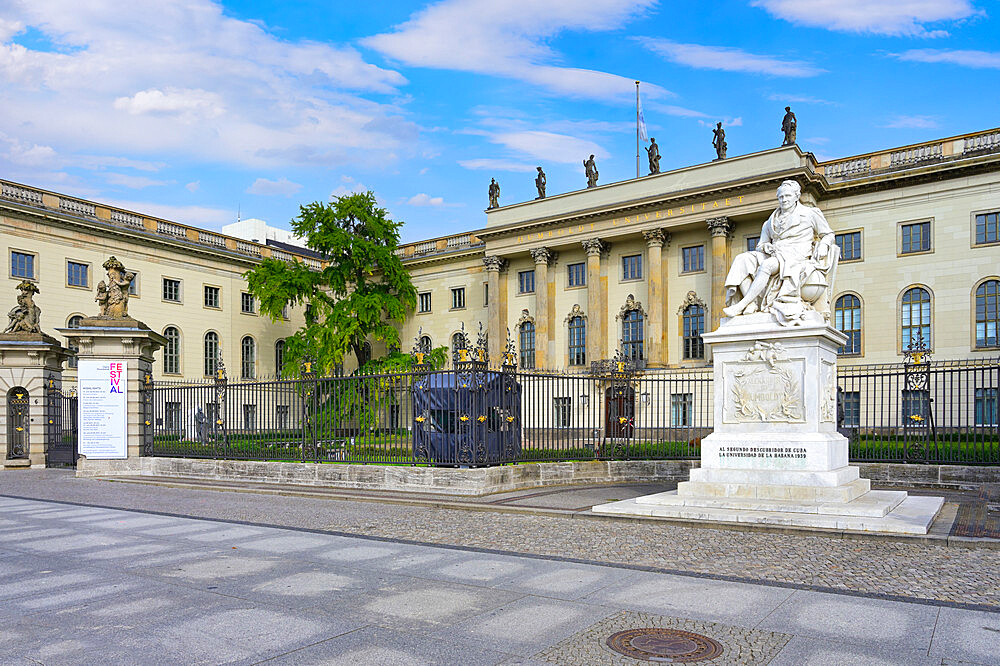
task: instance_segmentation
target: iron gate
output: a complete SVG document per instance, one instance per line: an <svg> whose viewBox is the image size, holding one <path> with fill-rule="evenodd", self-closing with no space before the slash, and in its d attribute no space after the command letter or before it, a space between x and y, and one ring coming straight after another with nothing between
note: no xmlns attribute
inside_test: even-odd
<svg viewBox="0 0 1000 666"><path fill-rule="evenodd" d="M46 467L67 466L75 466L78 452L77 424L78 408L78 402L75 390L65 394L51 379L46 390L47 412L46 435L47 448Z"/></svg>
<svg viewBox="0 0 1000 666"><path fill-rule="evenodd" d="M27 459L29 455L30 415L30 397L28 391L22 387L14 387L7 392L7 459Z"/></svg>

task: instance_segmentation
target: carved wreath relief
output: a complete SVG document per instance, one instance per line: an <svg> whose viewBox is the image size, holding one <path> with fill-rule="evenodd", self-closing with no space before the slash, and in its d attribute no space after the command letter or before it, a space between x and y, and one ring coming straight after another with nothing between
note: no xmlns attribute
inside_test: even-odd
<svg viewBox="0 0 1000 666"><path fill-rule="evenodd" d="M746 352L741 360L726 365L726 389L725 420L729 422L803 422L803 399L800 378L803 374L800 362L785 359L786 351L780 343L758 342Z"/></svg>

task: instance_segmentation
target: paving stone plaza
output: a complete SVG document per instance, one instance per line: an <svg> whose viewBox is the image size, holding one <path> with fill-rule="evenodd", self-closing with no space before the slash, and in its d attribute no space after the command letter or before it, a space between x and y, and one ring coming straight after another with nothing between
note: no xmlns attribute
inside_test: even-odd
<svg viewBox="0 0 1000 666"><path fill-rule="evenodd" d="M182 483L154 484L78 479L63 469L7 473L0 480L0 653L3 664L176 663L400 664L650 664L608 646L609 637L642 628L681 631L668 641L633 641L633 647L696 645L687 635L707 637L721 652L697 664L1000 664L1000 543L987 539L950 539L937 528L926 538L855 538L832 534L697 527L591 515L583 506L651 492L651 485L589 487L489 496L475 502L397 496L328 496L289 487L234 489Z"/></svg>

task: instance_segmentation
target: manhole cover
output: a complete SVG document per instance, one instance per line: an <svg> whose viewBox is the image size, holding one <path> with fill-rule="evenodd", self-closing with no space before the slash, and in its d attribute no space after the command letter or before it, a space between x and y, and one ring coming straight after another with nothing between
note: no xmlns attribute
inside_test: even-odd
<svg viewBox="0 0 1000 666"><path fill-rule="evenodd" d="M611 635L606 642L609 647L619 653L635 659L661 663L689 663L712 659L722 654L723 649L720 644L707 636L680 630L661 628L641 628L623 631Z"/></svg>

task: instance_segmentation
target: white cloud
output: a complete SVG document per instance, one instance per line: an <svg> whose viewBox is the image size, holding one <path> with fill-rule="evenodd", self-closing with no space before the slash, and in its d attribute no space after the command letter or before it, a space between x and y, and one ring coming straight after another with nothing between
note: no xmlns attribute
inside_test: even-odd
<svg viewBox="0 0 1000 666"><path fill-rule="evenodd" d="M187 0L182 3L141 0L123 3L112 0L51 0L32 2L5 2L0 27L0 86L17 104L0 105L0 127L17 127L19 139L27 143L53 146L69 160L97 153L117 155L140 162L145 154L167 153L190 160L263 168L308 164L385 164L396 155L413 151L418 128L400 115L397 105L374 102L363 95L395 92L407 81L397 72L366 63L358 51L348 46L280 39L260 25L228 16L217 0ZM17 44L13 35L22 30L33 30L52 47Z"/></svg>
<svg viewBox="0 0 1000 666"><path fill-rule="evenodd" d="M934 117L923 115L895 115L887 123L881 126L886 128L909 129L931 129L939 127L938 121Z"/></svg>
<svg viewBox="0 0 1000 666"><path fill-rule="evenodd" d="M912 49L899 54L893 54L898 60L928 63L945 63L974 68L1000 69L1000 52L993 52L973 50L927 49Z"/></svg>
<svg viewBox="0 0 1000 666"><path fill-rule="evenodd" d="M541 162L551 162L567 164L581 164L591 153L600 158L607 158L610 154L599 145L591 141L574 136L538 130L527 130L499 133L490 137L490 141L504 146L519 154L534 158Z"/></svg>
<svg viewBox="0 0 1000 666"><path fill-rule="evenodd" d="M398 61L414 66L472 72L515 79L536 85L558 94L595 99L627 99L634 91L634 79L596 70L558 66L561 55L548 46L548 42L563 32L596 32L618 30L630 20L644 14L657 0L504 0L444 0L416 12L392 31L363 39L362 43ZM646 95L663 96L671 94L658 86L647 84Z"/></svg>
<svg viewBox="0 0 1000 666"><path fill-rule="evenodd" d="M424 193L419 193L409 199L406 203L413 206L424 207L454 207L460 204L456 204L446 203L442 197L432 197Z"/></svg>
<svg viewBox="0 0 1000 666"><path fill-rule="evenodd" d="M807 95L795 94L779 94L775 93L767 96L768 100L779 102L786 104L806 104L829 105L839 105L838 103L831 101Z"/></svg>
<svg viewBox="0 0 1000 666"><path fill-rule="evenodd" d="M225 112L219 95L202 90L185 90L168 88L166 92L156 89L143 90L130 97L119 97L114 102L114 108L125 111L134 115L145 114L184 115L193 119L197 117L206 118L216 118Z"/></svg>
<svg viewBox="0 0 1000 666"><path fill-rule="evenodd" d="M193 193L198 191L200 188L200 181L194 181L186 184L184 188Z"/></svg>
<svg viewBox="0 0 1000 666"><path fill-rule="evenodd" d="M112 185L118 185L134 189L142 189L153 186L160 186L168 184L168 181L157 180L142 176L138 176L116 173L108 173L106 177L107 182Z"/></svg>
<svg viewBox="0 0 1000 666"><path fill-rule="evenodd" d="M331 191L330 198L337 198L353 194L362 193L368 191L368 187L349 176L343 176L342 180L344 184L338 186Z"/></svg>
<svg viewBox="0 0 1000 666"><path fill-rule="evenodd" d="M457 163L464 168L472 170L491 170L511 172L528 172L535 171L536 165L504 159L481 158L466 160L461 160Z"/></svg>
<svg viewBox="0 0 1000 666"><path fill-rule="evenodd" d="M288 197L296 193L302 189L302 185L291 181L284 177L277 180L271 180L264 178L257 178L251 186L246 189L246 193L265 196L284 196Z"/></svg>
<svg viewBox="0 0 1000 666"><path fill-rule="evenodd" d="M222 225L235 221L236 216L233 211L210 207L200 206L184 206L141 201L135 201L111 199L105 197L101 200L109 205L167 220L204 228L218 228Z"/></svg>
<svg viewBox="0 0 1000 666"><path fill-rule="evenodd" d="M947 32L939 29L927 30L925 24L959 20L982 14L975 6L972 0L752 0L751 4L763 8L775 17L800 25L841 31L901 36L936 37L945 36Z"/></svg>
<svg viewBox="0 0 1000 666"><path fill-rule="evenodd" d="M804 61L780 59L772 56L752 54L737 48L674 42L668 39L644 37L636 37L637 41L653 52L672 62L695 68L770 75L788 77L812 77L825 71Z"/></svg>

